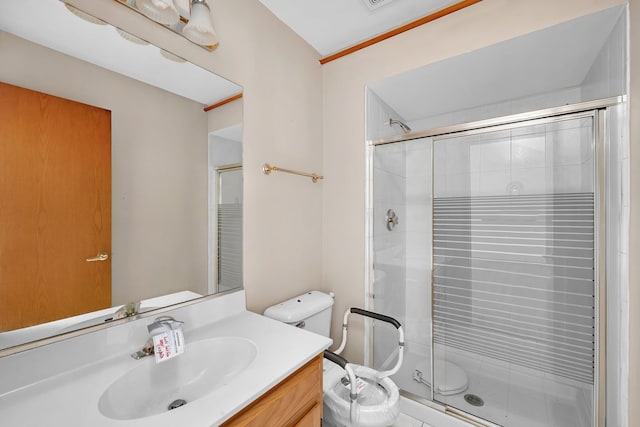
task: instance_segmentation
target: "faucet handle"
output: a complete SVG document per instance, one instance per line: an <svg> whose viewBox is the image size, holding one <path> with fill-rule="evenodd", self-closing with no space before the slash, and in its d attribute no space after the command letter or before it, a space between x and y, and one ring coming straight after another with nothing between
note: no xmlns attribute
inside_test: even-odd
<svg viewBox="0 0 640 427"><path fill-rule="evenodd" d="M169 359L183 353L185 348L184 337L181 327L183 322L177 320L170 316L160 316L147 326L148 330L151 335L141 350L137 351L130 356L137 360L150 355L155 355L156 363Z"/></svg>
<svg viewBox="0 0 640 427"><path fill-rule="evenodd" d="M178 329L184 322L177 320L170 316L160 316L155 319L153 323L149 324L147 327L149 333L153 334L153 331L158 328L164 326L168 326L172 330Z"/></svg>
<svg viewBox="0 0 640 427"><path fill-rule="evenodd" d="M129 317L138 314L140 309L141 303L140 301L133 301L135 302L130 302L126 304L121 307L114 313L113 318L114 320Z"/></svg>
<svg viewBox="0 0 640 427"><path fill-rule="evenodd" d="M185 349L184 336L182 330L182 323L169 316L162 316L155 319L153 323L148 326L148 330L152 337L155 358L157 363L170 359L183 353Z"/></svg>
<svg viewBox="0 0 640 427"><path fill-rule="evenodd" d="M149 356L154 354L154 343L153 338L149 338L141 350L139 350L131 354L130 356L136 360L142 359L144 357Z"/></svg>

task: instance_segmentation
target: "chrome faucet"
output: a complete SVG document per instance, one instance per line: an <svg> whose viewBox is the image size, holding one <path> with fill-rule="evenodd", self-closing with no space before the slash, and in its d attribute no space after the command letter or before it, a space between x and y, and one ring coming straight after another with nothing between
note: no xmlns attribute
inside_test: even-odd
<svg viewBox="0 0 640 427"><path fill-rule="evenodd" d="M144 345L141 350L139 350L131 354L131 357L137 360L141 359L145 357L150 356L154 354L154 345L153 338L149 338Z"/></svg>
<svg viewBox="0 0 640 427"><path fill-rule="evenodd" d="M184 322L179 321L170 316L160 316L154 320L154 322L148 325L147 328L149 332L152 336L147 340L141 350L139 350L131 354L131 357L137 360L141 359L148 356L154 355L154 345L153 336L159 331L156 331L163 328L167 328L171 330L175 329Z"/></svg>
<svg viewBox="0 0 640 427"><path fill-rule="evenodd" d="M120 319L128 317L135 315L139 313L141 303L138 301L134 302L130 302L124 305L117 310L114 314L112 318L113 320Z"/></svg>

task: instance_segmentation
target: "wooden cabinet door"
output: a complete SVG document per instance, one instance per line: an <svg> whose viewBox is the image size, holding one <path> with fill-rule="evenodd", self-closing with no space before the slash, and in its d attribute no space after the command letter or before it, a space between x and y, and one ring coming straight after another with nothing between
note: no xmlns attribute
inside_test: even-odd
<svg viewBox="0 0 640 427"><path fill-rule="evenodd" d="M6 84L0 82L0 332L59 319L111 306L111 260L87 263L86 259L104 251L111 254L111 111Z"/></svg>
<svg viewBox="0 0 640 427"><path fill-rule="evenodd" d="M230 419L222 424L222 427L276 427L307 426L320 427L322 414L322 369L323 357L321 353L311 361L291 375Z"/></svg>
<svg viewBox="0 0 640 427"><path fill-rule="evenodd" d="M295 425L295 427L321 427L322 409L322 403L318 403L305 414Z"/></svg>

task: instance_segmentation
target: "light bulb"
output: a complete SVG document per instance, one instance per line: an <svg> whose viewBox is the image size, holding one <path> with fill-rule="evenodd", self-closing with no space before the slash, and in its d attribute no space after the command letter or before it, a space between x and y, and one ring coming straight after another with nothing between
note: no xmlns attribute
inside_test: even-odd
<svg viewBox="0 0 640 427"><path fill-rule="evenodd" d="M188 23L183 30L183 34L191 41L199 45L212 46L218 43L217 35L214 31L209 7L204 0L192 0L190 19Z"/></svg>
<svg viewBox="0 0 640 427"><path fill-rule="evenodd" d="M171 25L177 22L180 18L179 14L172 0L136 0L136 6L138 10L151 19L159 23L166 25Z"/></svg>

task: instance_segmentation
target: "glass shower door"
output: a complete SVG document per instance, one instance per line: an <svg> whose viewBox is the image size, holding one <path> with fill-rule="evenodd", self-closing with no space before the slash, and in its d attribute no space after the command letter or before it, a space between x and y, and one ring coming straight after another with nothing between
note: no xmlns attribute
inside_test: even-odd
<svg viewBox="0 0 640 427"><path fill-rule="evenodd" d="M405 331L405 341L404 362L401 369L392 379L403 390L423 398L431 398L429 385L431 358L431 246L432 235L431 214L432 209L431 158L432 140L427 138L373 147L371 205L373 209L370 242L372 258L372 294L374 311L394 317L401 322ZM384 370L391 368L396 363L397 335L396 329L383 322L373 322L372 364L375 369ZM420 377L415 377L418 369Z"/></svg>
<svg viewBox="0 0 640 427"><path fill-rule="evenodd" d="M595 240L594 117L591 113L469 132L435 139L433 146L433 300L435 385L434 399L448 406L503 426L524 427L534 426L567 427L592 426L593 408L595 344L594 328L596 283Z"/></svg>
<svg viewBox="0 0 640 427"><path fill-rule="evenodd" d="M217 228L216 233L217 238L216 253L216 285L219 292L242 287L243 282L242 271L242 238L243 178L241 166L224 166L217 169L217 194L216 217Z"/></svg>

